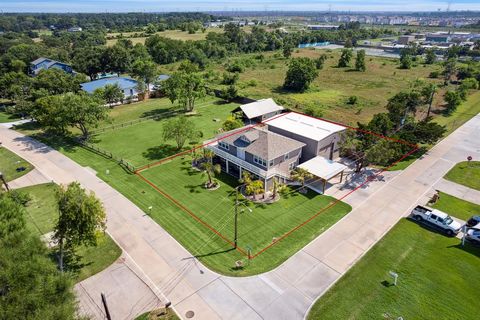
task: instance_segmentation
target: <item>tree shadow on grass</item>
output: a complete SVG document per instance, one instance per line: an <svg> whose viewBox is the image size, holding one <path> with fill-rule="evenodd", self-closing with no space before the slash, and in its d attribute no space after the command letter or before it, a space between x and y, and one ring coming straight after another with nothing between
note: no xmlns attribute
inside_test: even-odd
<svg viewBox="0 0 480 320"><path fill-rule="evenodd" d="M66 250L64 253L64 271L71 273L75 278L85 266L86 267L92 264L92 261L86 262L86 263L82 261L83 256L79 255L74 251L70 250ZM59 250L54 250L49 253L50 259L57 264L59 269Z"/></svg>
<svg viewBox="0 0 480 320"><path fill-rule="evenodd" d="M59 135L60 134L44 133L37 133L29 136L19 137L14 139L15 142L19 142L25 145L27 150L34 151L38 153L49 153L52 148L56 150L64 150L68 152L75 152L78 145L74 143L71 137Z"/></svg>
<svg viewBox="0 0 480 320"><path fill-rule="evenodd" d="M144 152L142 154L143 157L149 160L160 160L166 158L166 157L174 155L185 150L186 149L180 149L180 150L174 146L167 144L163 144L161 145L149 148Z"/></svg>
<svg viewBox="0 0 480 320"><path fill-rule="evenodd" d="M193 185L185 185L184 188L188 189L190 193L198 193L202 192L199 190L203 189L203 184L195 185L191 184Z"/></svg>
<svg viewBox="0 0 480 320"><path fill-rule="evenodd" d="M458 249L471 254L475 256L480 258L480 245L478 244L474 244L468 241L465 241L465 245L463 247L459 238L459 242L457 245L453 245L446 247L449 248L453 248Z"/></svg>
<svg viewBox="0 0 480 320"><path fill-rule="evenodd" d="M173 112L179 110L174 108L170 108L168 109L155 109L147 111L141 114L140 118L148 117L157 116L162 119L163 119L170 117L175 116L177 115Z"/></svg>

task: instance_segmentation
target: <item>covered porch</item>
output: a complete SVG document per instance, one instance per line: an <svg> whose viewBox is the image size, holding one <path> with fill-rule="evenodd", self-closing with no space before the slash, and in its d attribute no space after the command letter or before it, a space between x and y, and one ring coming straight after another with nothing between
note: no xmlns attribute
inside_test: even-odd
<svg viewBox="0 0 480 320"><path fill-rule="evenodd" d="M343 179L344 172L348 167L338 162L319 156L318 156L299 165L298 167L306 170L310 173L316 177L312 182L308 184L308 187L313 190L322 194L324 194L327 186L327 182L331 181L336 178L339 178L339 181L335 183L342 183Z"/></svg>

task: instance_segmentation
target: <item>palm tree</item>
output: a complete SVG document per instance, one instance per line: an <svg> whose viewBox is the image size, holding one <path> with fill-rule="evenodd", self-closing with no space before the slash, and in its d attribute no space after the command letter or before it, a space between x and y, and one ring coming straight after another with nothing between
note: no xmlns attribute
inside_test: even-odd
<svg viewBox="0 0 480 320"><path fill-rule="evenodd" d="M299 182L303 185L302 186L301 190L305 191L305 181L309 179L313 178L313 175L305 169L297 167L291 172L291 176L292 180Z"/></svg>
<svg viewBox="0 0 480 320"><path fill-rule="evenodd" d="M246 185L246 193L248 194L252 194L254 195L254 199L256 199L256 196L264 191L264 186L262 181L260 180L256 180L252 181Z"/></svg>
<svg viewBox="0 0 480 320"><path fill-rule="evenodd" d="M192 167L197 166L198 162L202 157L199 153L196 152L196 149L193 149L191 153L190 152L190 156L192 161Z"/></svg>
<svg viewBox="0 0 480 320"><path fill-rule="evenodd" d="M214 164L210 161L206 161L201 164L201 169L207 174L208 178L207 188L211 188L215 186L214 185L213 179L215 175L220 173L221 171L221 166L218 164Z"/></svg>

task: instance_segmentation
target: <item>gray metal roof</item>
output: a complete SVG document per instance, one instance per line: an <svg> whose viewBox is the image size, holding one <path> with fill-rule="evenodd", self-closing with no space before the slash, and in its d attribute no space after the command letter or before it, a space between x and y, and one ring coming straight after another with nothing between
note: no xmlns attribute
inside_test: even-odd
<svg viewBox="0 0 480 320"><path fill-rule="evenodd" d="M301 148L305 146L305 144L296 140L289 138L267 130L265 127L255 127L245 130L245 127L240 129L230 131L217 136L217 138L224 142L239 148L244 148L246 153L247 152L266 160L271 160L293 151ZM250 143L245 140L251 141Z"/></svg>

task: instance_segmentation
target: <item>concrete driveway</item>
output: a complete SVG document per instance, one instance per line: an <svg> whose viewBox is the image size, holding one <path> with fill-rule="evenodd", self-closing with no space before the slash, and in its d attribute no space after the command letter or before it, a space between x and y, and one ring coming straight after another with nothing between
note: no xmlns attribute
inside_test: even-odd
<svg viewBox="0 0 480 320"><path fill-rule="evenodd" d="M162 302L169 300L179 315L184 318L187 311L194 311L194 319L303 319L314 301L332 285L401 218L407 215L416 203L425 203L432 192L432 188L455 163L464 160L468 154L476 159L480 159L480 116L478 115L445 139L405 170L377 187L375 192L358 202L349 214L273 271L260 275L243 278L234 278L222 276L210 271L192 257L181 245L130 201L91 172L54 150L13 131L0 128L0 135L5 146L31 163L45 175L62 184L77 180L85 187L94 191L103 202L108 214L108 230L111 235L134 262L146 283ZM119 285L113 280L108 282L113 290ZM127 311L119 317L129 317ZM99 293L95 286L90 291Z"/></svg>

